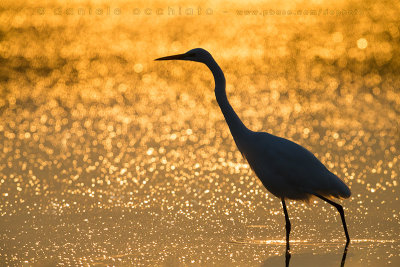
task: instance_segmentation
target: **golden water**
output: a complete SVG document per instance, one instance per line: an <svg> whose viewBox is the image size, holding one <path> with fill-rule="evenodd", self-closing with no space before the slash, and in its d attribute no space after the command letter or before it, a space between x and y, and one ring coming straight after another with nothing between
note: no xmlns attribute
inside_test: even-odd
<svg viewBox="0 0 400 267"><path fill-rule="evenodd" d="M190 62L153 62L154 58L183 52L196 47L203 47L212 53L226 74L228 98L240 117L251 130L264 131L293 140L311 150L332 171L344 180L352 190L352 198L337 201L343 204L352 242L349 247L345 266L400 266L400 213L399 188L400 136L399 19L400 5L393 2L363 3L355 1L326 2L321 0L308 3L297 1L258 2L246 5L223 2L172 3L139 1L135 2L79 1L63 4L57 1L19 2L5 1L0 6L0 265L32 266L77 265L226 266L283 266L285 243L284 218L280 201L267 192L238 152L214 97L212 77L206 67ZM292 224L291 266L340 266L345 238L337 211L325 203L315 200L308 204L293 201L287 204ZM301 10L301 14L282 14L282 10ZM191 7L194 15L185 14Z"/></svg>

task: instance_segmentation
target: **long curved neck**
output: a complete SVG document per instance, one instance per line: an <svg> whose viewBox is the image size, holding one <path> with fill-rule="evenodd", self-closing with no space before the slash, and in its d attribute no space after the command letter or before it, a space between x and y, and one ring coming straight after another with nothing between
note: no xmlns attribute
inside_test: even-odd
<svg viewBox="0 0 400 267"><path fill-rule="evenodd" d="M228 101L225 88L226 88L226 83L225 78L223 72L217 63L213 60L205 64L209 67L214 77L215 83L215 93L216 99L223 114L236 143L238 146L238 138L247 135L250 131L243 123L238 116Z"/></svg>

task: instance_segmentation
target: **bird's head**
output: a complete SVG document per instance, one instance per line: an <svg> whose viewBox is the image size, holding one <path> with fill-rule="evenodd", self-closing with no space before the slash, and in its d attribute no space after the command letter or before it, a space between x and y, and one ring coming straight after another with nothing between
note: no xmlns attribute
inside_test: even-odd
<svg viewBox="0 0 400 267"><path fill-rule="evenodd" d="M201 48L195 48L183 54L179 54L155 59L156 61L167 60L180 60L193 61L202 63L206 64L208 62L213 60L211 54L207 51Z"/></svg>

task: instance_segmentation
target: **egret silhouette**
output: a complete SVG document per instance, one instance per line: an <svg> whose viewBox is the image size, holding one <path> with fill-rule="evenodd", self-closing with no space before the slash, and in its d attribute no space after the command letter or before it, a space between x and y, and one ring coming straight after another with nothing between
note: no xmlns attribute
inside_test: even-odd
<svg viewBox="0 0 400 267"><path fill-rule="evenodd" d="M215 93L216 99L228 125L234 140L238 148L266 189L281 200L286 222L286 245L287 259L290 258L289 249L289 238L291 226L285 201L287 199L308 201L313 195L334 206L340 214L346 238L346 251L350 240L345 219L343 207L329 199L336 198L348 198L351 194L350 190L343 181L331 172L309 151L303 147L289 140L275 136L265 132L255 132L248 129L240 119L228 101L225 88L226 84L224 73L208 51L200 48L196 48L185 53L156 59L157 61L166 60L182 60L199 62L205 64L211 71L214 77L215 83Z"/></svg>

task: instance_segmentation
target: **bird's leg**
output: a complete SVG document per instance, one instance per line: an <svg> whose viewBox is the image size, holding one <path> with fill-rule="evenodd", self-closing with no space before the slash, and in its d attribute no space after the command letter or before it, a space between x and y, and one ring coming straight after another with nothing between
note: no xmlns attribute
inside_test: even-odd
<svg viewBox="0 0 400 267"><path fill-rule="evenodd" d="M284 198L281 199L284 212L286 223L286 260L290 259L290 255L289 250L290 250L289 241L289 237L291 228L291 224L289 218L286 206Z"/></svg>
<svg viewBox="0 0 400 267"><path fill-rule="evenodd" d="M347 246L350 241L350 240L347 228L346 222L345 220L343 207L341 205L334 202L318 194L315 194L315 196L316 196L323 200L332 205L337 209L340 214L342 222L346 237L346 241L347 240L346 244Z"/></svg>

